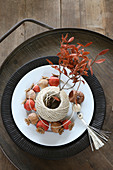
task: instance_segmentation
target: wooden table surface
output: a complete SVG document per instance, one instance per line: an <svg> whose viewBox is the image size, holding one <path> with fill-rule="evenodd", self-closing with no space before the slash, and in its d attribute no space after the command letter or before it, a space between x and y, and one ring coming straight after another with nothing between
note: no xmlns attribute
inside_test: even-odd
<svg viewBox="0 0 113 170"><path fill-rule="evenodd" d="M31 18L39 20L46 23L51 26L58 28L64 27L83 28L95 31L105 35L113 39L113 33L112 35L113 27L113 0L4 0L0 0L0 37L12 27L17 22L24 18ZM91 153L89 146L84 152L80 153L85 156L83 160L80 159L80 154L77 156L71 158L67 165L64 164L64 169L67 170L79 169L82 170L91 170L95 169L100 170L113 170L113 149L111 146L112 153L108 148L108 153L107 150L109 143L101 150ZM21 26L5 40L0 44L0 63L2 64L5 59L7 58L8 54L20 44L30 37L43 31L48 30L41 27L31 23L26 23ZM0 149L0 170L14 170L16 169L12 163L8 160ZM41 164L45 163L50 166L51 166L51 161L47 161L39 160L43 163ZM58 162L58 165L63 164L63 160ZM87 156L88 153L90 156L90 160ZM40 170L40 169L38 167L36 168ZM55 170L57 169L51 168ZM113 145L113 138L112 143Z"/></svg>

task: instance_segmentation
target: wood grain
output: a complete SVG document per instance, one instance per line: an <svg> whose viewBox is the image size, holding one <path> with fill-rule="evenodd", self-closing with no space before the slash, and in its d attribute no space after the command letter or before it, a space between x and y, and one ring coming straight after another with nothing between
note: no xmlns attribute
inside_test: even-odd
<svg viewBox="0 0 113 170"><path fill-rule="evenodd" d="M113 16L112 18L113 10L113 1L111 0L105 0L104 5L105 9L104 13L105 19L105 35L113 39Z"/></svg>
<svg viewBox="0 0 113 170"><path fill-rule="evenodd" d="M54 28L60 27L60 0L41 0L41 1L39 0L35 1L27 0L26 3L26 18L33 18L37 20L39 20L51 26L56 27ZM47 29L40 27L36 25L34 25L31 23L27 24L25 24L25 38L27 39L32 36L38 33L45 31L47 31Z"/></svg>
<svg viewBox="0 0 113 170"><path fill-rule="evenodd" d="M6 32L17 22L23 18L25 18L25 12L24 14L25 6L25 2L21 0L20 1L12 0L11 1L7 0L5 1L0 1L1 10L0 11L0 36L1 36ZM2 62L6 59L8 54L21 43L24 41L24 35L23 37L24 31L24 29L23 24L21 27L16 30L16 31L0 44L0 52L1 50L0 57L0 62L2 65Z"/></svg>
<svg viewBox="0 0 113 170"><path fill-rule="evenodd" d="M15 166L8 160L6 156L2 151L0 148L0 170L16 170Z"/></svg>
<svg viewBox="0 0 113 170"><path fill-rule="evenodd" d="M62 0L61 7L62 8L61 13L62 11L61 18L61 22L62 20L61 26L64 27L74 27L83 28L99 32L105 34L105 11L104 13L105 8L104 1L102 0L83 0L75 0L77 1L71 0Z"/></svg>
<svg viewBox="0 0 113 170"><path fill-rule="evenodd" d="M0 36L1 36L13 26L17 22L24 18L31 18L39 20L48 24L54 27L74 27L83 28L95 31L103 34L113 38L113 32L112 34L113 26L112 18L113 14L113 1L111 0L51 0L8 0L4 1L0 0L0 8L1 6L0 15ZM81 153L71 158L66 159L63 161L51 161L39 159L39 170L44 169L42 170L47 170L51 168L53 170L59 169L59 168L62 163L62 170L74 169L89 170L107 170L113 170L113 136L111 136L109 141L107 145L99 151L92 153L89 147ZM30 37L46 30L39 26L29 23L24 24L13 33L5 40L0 44L0 62L1 65L11 51L24 41ZM112 93L110 94L107 88L107 83L105 93L107 97L107 114L110 114L105 118L104 128L113 129L113 124L111 120L113 120L113 114L111 114L111 106L113 105L112 101ZM0 150L0 170L7 170L5 169L11 170L16 169L7 159ZM103 77L103 81L101 78L101 83L105 88L105 82ZM37 168L37 164L33 163L36 170ZM111 83L110 89L112 92L113 88ZM32 156L28 154L29 160ZM97 73L97 77L99 77L99 73ZM18 153L20 152L17 146ZM34 162L37 161L34 157ZM11 149L13 153L13 148L11 148ZM27 159L24 160L27 162ZM10 138L7 139L10 140Z"/></svg>

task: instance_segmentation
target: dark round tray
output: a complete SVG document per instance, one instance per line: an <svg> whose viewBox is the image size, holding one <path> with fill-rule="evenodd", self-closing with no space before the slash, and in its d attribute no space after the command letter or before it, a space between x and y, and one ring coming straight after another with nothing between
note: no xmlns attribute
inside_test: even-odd
<svg viewBox="0 0 113 170"><path fill-rule="evenodd" d="M92 31L82 29L70 28L61 28L50 31L44 32L33 37L32 37L17 47L7 58L3 63L0 69L0 99L2 99L3 92L6 85L12 74L16 72L20 67L26 63L39 57L48 56L55 56L59 52L60 42L62 34L69 33L69 37L74 36L75 38L74 43L81 42L79 43L85 44L92 41L94 43L86 49L90 51L90 53L93 60L97 54L104 49L108 48L109 52L102 57L106 59L105 63L99 65L95 65L93 68L95 76L96 76L103 88L106 98L106 117L103 129L110 131L112 130L112 117L113 115L111 110L113 98L112 92L113 90L113 56L112 58L113 50L113 41L107 37ZM78 160L82 160L81 166L89 160L89 163L91 163L92 159L96 160L101 157L103 162L102 154L106 152L105 157L109 157L108 150L110 154L112 142L112 136L109 144L109 143L98 152L92 153L90 148L88 148L73 157L57 161L51 160L40 159L37 157L29 153L24 151L19 147L15 144L9 136L4 127L2 119L0 113L0 128L1 126L0 135L0 141L1 147L4 151L10 160L17 168L26 170L30 170L38 168L41 169L45 169L45 167L53 169L58 168L62 169L65 167L69 167L75 164L76 166ZM100 109L97 116L101 118L100 113ZM60 151L58 157L60 157ZM8 120L5 121L8 123ZM70 148L71 151L71 145ZM98 93L97 94L99 97Z"/></svg>
<svg viewBox="0 0 113 170"><path fill-rule="evenodd" d="M76 154L80 152L84 149L89 145L89 141L88 136L86 131L77 139L70 143L65 145L54 147L42 146L44 145L37 144L31 141L23 135L17 127L13 119L11 111L11 101L13 92L17 84L22 77L27 73L32 70L36 68L44 65L48 65L48 63L46 60L46 58L50 59L54 64L58 64L58 57L54 56L47 56L49 57L44 57L33 60L29 62L21 67L12 75L5 88L2 98L2 108L1 106L2 116L3 122L6 129L12 140L21 148L25 151L30 153L38 157L48 159L58 159L68 157ZM106 106L105 105L105 98L103 90L99 82L95 76L91 76L89 71L89 76L84 76L85 79L89 85L92 91L94 98L94 114L91 123L91 125L95 127L100 129L102 126L104 119Z"/></svg>

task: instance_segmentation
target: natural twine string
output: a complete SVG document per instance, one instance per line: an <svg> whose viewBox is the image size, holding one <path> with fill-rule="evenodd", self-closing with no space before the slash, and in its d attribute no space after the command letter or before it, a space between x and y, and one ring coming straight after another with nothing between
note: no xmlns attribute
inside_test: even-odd
<svg viewBox="0 0 113 170"><path fill-rule="evenodd" d="M74 115L74 111L72 111L71 116L67 121L59 126L57 126L57 128L61 128L62 127L70 121ZM40 117L39 118L42 122L42 123L48 127L50 126L45 123L44 122ZM56 126L52 126L52 128L56 128Z"/></svg>
<svg viewBox="0 0 113 170"><path fill-rule="evenodd" d="M63 124L57 127L59 128L63 126L71 120L74 114L74 111L72 111L70 118ZM50 127L46 124L45 124L41 118L40 116L39 118L42 122L42 123L48 127ZM55 92L51 95L55 95L58 94L59 90L58 88L58 92ZM29 105L32 111L32 109L30 103L30 96L29 98ZM77 89L77 91L80 85L81 81L80 81ZM48 88L54 88L52 86ZM38 84L33 85L36 86ZM57 128L55 127L53 126L53 128ZM36 101L34 102L36 103ZM55 86L55 88L56 88L56 87ZM47 88L46 89L47 91ZM51 89L50 90L51 92ZM56 89L56 91L57 91L57 90ZM68 102L69 104L69 101ZM36 105L37 105L38 104L36 104ZM45 113L44 112L44 114L45 114ZM65 117L65 116L64 115L64 117ZM62 117L62 119L63 119L63 118ZM61 119L60 118L60 120L61 120ZM57 121L58 121L58 120L57 119ZM51 120L51 122L52 122L52 121Z"/></svg>
<svg viewBox="0 0 113 170"><path fill-rule="evenodd" d="M38 94L36 98L35 105L36 109L41 117L46 120L50 122L54 122L58 121L62 119L67 115L69 107L69 100L67 95L64 90L60 91L60 93L59 93L59 89L58 87L50 86L51 87L47 87L41 90ZM44 101L45 96L48 94L52 94L53 93L59 94L59 96L61 101L60 105L56 108L55 109L51 109L45 106Z"/></svg>
<svg viewBox="0 0 113 170"><path fill-rule="evenodd" d="M62 127L66 124L72 119L74 115L74 111L72 109L72 112L70 118L64 123L59 126L56 127L58 128ZM40 120L41 120L43 124L47 126L48 128L49 126L49 125L45 123L44 122L41 118L40 116L39 119ZM29 104L31 111L32 109L30 103L30 96L29 98ZM54 126L52 126L52 128L57 128ZM55 92L55 94L56 94L56 93ZM73 105L72 106L73 108Z"/></svg>

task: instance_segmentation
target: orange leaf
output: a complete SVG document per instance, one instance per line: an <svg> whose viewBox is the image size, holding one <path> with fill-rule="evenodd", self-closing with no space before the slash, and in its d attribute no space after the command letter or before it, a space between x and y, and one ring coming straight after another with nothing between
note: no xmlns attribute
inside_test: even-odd
<svg viewBox="0 0 113 170"><path fill-rule="evenodd" d="M64 39L64 37L62 33L62 42Z"/></svg>
<svg viewBox="0 0 113 170"><path fill-rule="evenodd" d="M88 71L89 70L86 66L85 70Z"/></svg>
<svg viewBox="0 0 113 170"><path fill-rule="evenodd" d="M61 55L61 52L60 52L56 54L58 55L57 56Z"/></svg>
<svg viewBox="0 0 113 170"><path fill-rule="evenodd" d="M77 52L78 52L78 48L75 46L74 48L76 51Z"/></svg>
<svg viewBox="0 0 113 170"><path fill-rule="evenodd" d="M91 42L89 43L88 43L83 47L87 47L93 43Z"/></svg>
<svg viewBox="0 0 113 170"><path fill-rule="evenodd" d="M91 52L86 51L85 53L84 51L82 55L87 55Z"/></svg>
<svg viewBox="0 0 113 170"><path fill-rule="evenodd" d="M68 41L68 43L72 42L74 39L74 37L71 37Z"/></svg>
<svg viewBox="0 0 113 170"><path fill-rule="evenodd" d="M103 55L109 51L109 49L106 49L102 51L97 55Z"/></svg>
<svg viewBox="0 0 113 170"><path fill-rule="evenodd" d="M49 64L53 65L53 64L49 59L45 59L49 62Z"/></svg>
<svg viewBox="0 0 113 170"><path fill-rule="evenodd" d="M68 36L68 32L65 37L66 40Z"/></svg>
<svg viewBox="0 0 113 170"><path fill-rule="evenodd" d="M67 64L66 63L68 64L68 60L64 60L63 58L63 64Z"/></svg>
<svg viewBox="0 0 113 170"><path fill-rule="evenodd" d="M63 48L67 48L69 46L66 44L61 44L62 49Z"/></svg>
<svg viewBox="0 0 113 170"><path fill-rule="evenodd" d="M100 60L97 60L94 62L99 64L105 61L107 59L98 59Z"/></svg>
<svg viewBox="0 0 113 170"><path fill-rule="evenodd" d="M60 101L60 99L58 97L54 96L52 96L55 100Z"/></svg>
<svg viewBox="0 0 113 170"><path fill-rule="evenodd" d="M59 66L50 66L53 68L57 70L61 73L63 72L57 67Z"/></svg>
<svg viewBox="0 0 113 170"><path fill-rule="evenodd" d="M68 66L69 68L73 68L74 66L70 64Z"/></svg>
<svg viewBox="0 0 113 170"><path fill-rule="evenodd" d="M90 67L91 75L93 75L93 71L91 65Z"/></svg>
<svg viewBox="0 0 113 170"><path fill-rule="evenodd" d="M57 69L59 67L57 66L50 66L53 68Z"/></svg>
<svg viewBox="0 0 113 170"><path fill-rule="evenodd" d="M90 67L92 59L89 59L88 66Z"/></svg>
<svg viewBox="0 0 113 170"><path fill-rule="evenodd" d="M77 47L78 50L81 46L80 43Z"/></svg>
<svg viewBox="0 0 113 170"><path fill-rule="evenodd" d="M65 68L63 68L64 73L67 77L67 72Z"/></svg>
<svg viewBox="0 0 113 170"><path fill-rule="evenodd" d="M57 70L61 73L63 73L57 66L56 70Z"/></svg>
<svg viewBox="0 0 113 170"><path fill-rule="evenodd" d="M84 85L85 83L85 81L81 80L83 83Z"/></svg>
<svg viewBox="0 0 113 170"><path fill-rule="evenodd" d="M87 71L84 71L84 75L87 76L88 76L88 75Z"/></svg>
<svg viewBox="0 0 113 170"><path fill-rule="evenodd" d="M68 48L71 49L75 49L75 45L68 45Z"/></svg>
<svg viewBox="0 0 113 170"><path fill-rule="evenodd" d="M79 43L76 43L80 46L79 47L81 46L84 47L84 45ZM77 46L77 48L78 48L78 47Z"/></svg>
<svg viewBox="0 0 113 170"><path fill-rule="evenodd" d="M84 69L85 69L87 65L87 63L85 63L80 66Z"/></svg>
<svg viewBox="0 0 113 170"><path fill-rule="evenodd" d="M74 74L73 73L72 70L69 74L70 75Z"/></svg>
<svg viewBox="0 0 113 170"><path fill-rule="evenodd" d="M80 62L80 66L81 65L85 63L86 63L87 59L86 58L84 59Z"/></svg>
<svg viewBox="0 0 113 170"><path fill-rule="evenodd" d="M77 54L73 53L68 56L72 57L74 60L78 60L78 58Z"/></svg>
<svg viewBox="0 0 113 170"><path fill-rule="evenodd" d="M88 60L90 59L86 56L81 57Z"/></svg>

